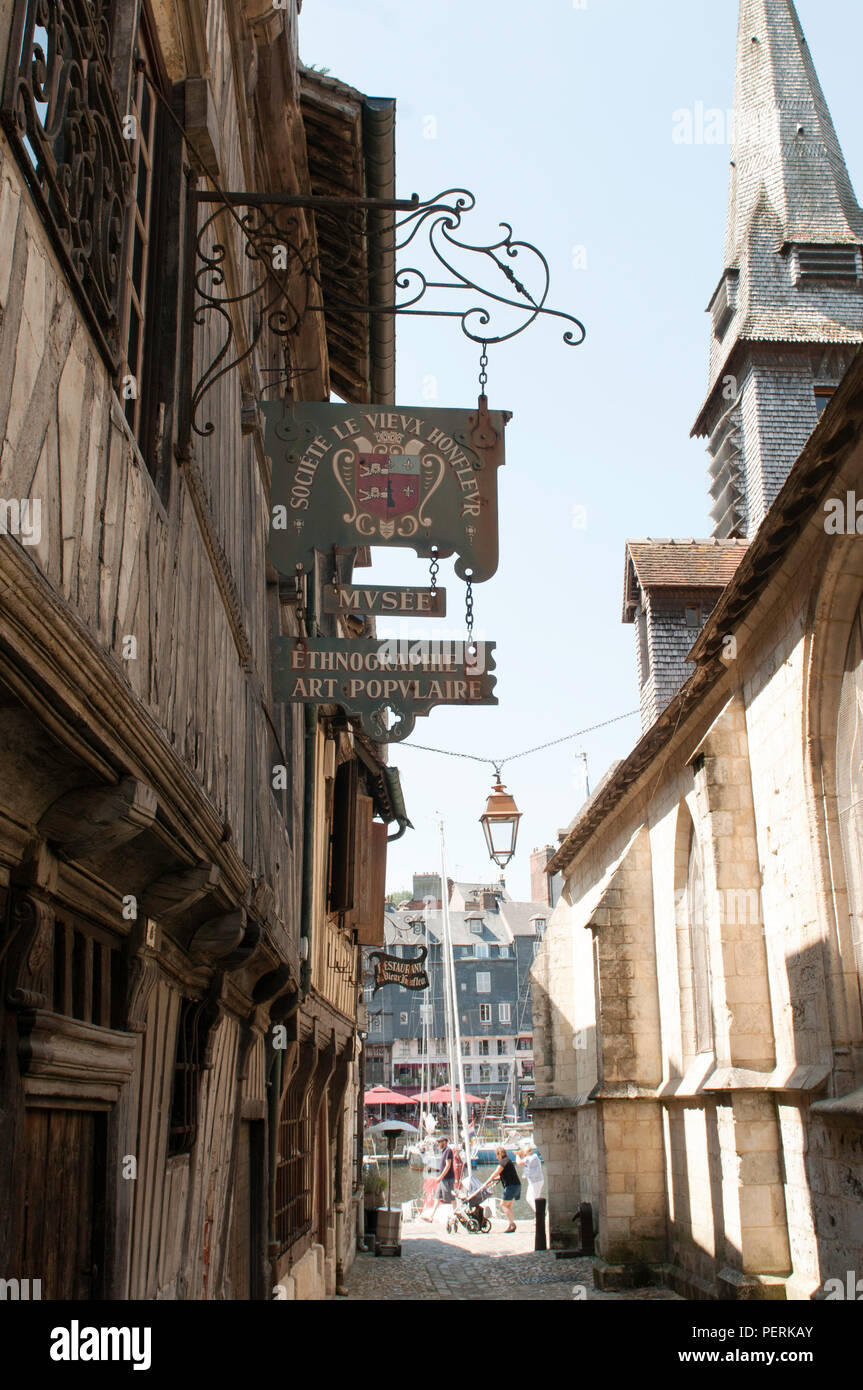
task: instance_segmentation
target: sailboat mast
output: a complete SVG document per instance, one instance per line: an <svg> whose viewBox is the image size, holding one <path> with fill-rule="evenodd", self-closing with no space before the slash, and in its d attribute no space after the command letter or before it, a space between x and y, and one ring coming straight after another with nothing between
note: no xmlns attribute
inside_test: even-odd
<svg viewBox="0 0 863 1390"><path fill-rule="evenodd" d="M449 984L448 997L452 1005L450 1066L451 1128L455 1140L457 1130L456 1107L452 1097L453 1077L457 1077L459 1101L458 1101L466 1168L469 1180L471 1175L471 1162L464 1083L459 1014L449 911L444 822L440 821L441 853L441 873L442 877L441 896L443 916L444 953L445 967Z"/></svg>

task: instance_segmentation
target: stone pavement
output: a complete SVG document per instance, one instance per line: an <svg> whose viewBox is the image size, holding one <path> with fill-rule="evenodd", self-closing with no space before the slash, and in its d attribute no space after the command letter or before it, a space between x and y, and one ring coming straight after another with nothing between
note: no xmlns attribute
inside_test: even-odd
<svg viewBox="0 0 863 1390"><path fill-rule="evenodd" d="M503 1221L495 1221L492 1233L472 1235L462 1230L448 1235L444 1226L413 1222L402 1227L402 1257L358 1254L346 1282L350 1299L400 1301L452 1300L479 1301L574 1301L675 1300L677 1296L668 1290L649 1288L611 1294L601 1293L594 1288L590 1258L557 1260L552 1252L534 1252L534 1222L518 1221L516 1233L505 1235Z"/></svg>

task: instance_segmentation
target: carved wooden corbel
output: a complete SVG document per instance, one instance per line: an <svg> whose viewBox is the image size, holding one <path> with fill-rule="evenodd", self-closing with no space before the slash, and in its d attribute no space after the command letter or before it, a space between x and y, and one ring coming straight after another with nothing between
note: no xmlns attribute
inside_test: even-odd
<svg viewBox="0 0 863 1390"><path fill-rule="evenodd" d="M142 1033L146 1031L146 1018L152 991L158 977L158 968L156 958L148 952L142 952L132 957L127 995L127 1028L129 1032Z"/></svg>
<svg viewBox="0 0 863 1390"><path fill-rule="evenodd" d="M259 950L262 944L262 929L259 923L255 921L247 920L246 930L237 947L227 955L220 958L219 964L224 971L235 972L247 966Z"/></svg>
<svg viewBox="0 0 863 1390"><path fill-rule="evenodd" d="M276 9L271 0L243 0L244 13L257 43L261 45L270 45L284 31L286 24L286 10Z"/></svg>
<svg viewBox="0 0 863 1390"><path fill-rule="evenodd" d="M154 823L158 804L155 792L146 784L133 777L127 777L113 786L100 785L71 790L60 796L43 814L38 824L38 832L67 859L80 859L112 849L132 839Z"/></svg>
<svg viewBox="0 0 863 1390"><path fill-rule="evenodd" d="M203 862L196 865L166 874L148 884L142 896L142 907L145 914L161 922L171 922L180 917L205 898L216 893L221 883L221 870L215 863Z"/></svg>
<svg viewBox="0 0 863 1390"><path fill-rule="evenodd" d="M275 894L269 883L262 876L255 880L251 894L251 910L253 914L261 923L266 924L274 921L275 907Z"/></svg>
<svg viewBox="0 0 863 1390"><path fill-rule="evenodd" d="M286 963L282 963L275 969L264 975L256 984L252 994L253 1002L257 1005L266 1004L287 987L291 980L291 969ZM274 1010L270 1008L271 1018Z"/></svg>
<svg viewBox="0 0 863 1390"><path fill-rule="evenodd" d="M17 893L13 898L11 921L12 944L9 953L9 978L8 1002L12 1008L43 1009L51 1007L53 976L54 911L51 905L34 895Z"/></svg>
<svg viewBox="0 0 863 1390"><path fill-rule="evenodd" d="M236 951L245 936L247 928L247 915L244 908L238 908L231 912L208 920L195 931L189 946L189 952L193 959L200 961L211 959L218 961Z"/></svg>

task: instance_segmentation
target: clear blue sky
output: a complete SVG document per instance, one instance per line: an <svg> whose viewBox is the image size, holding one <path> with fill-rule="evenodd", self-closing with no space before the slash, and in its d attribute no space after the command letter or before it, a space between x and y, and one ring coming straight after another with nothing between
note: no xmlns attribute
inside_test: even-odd
<svg viewBox="0 0 863 1390"><path fill-rule="evenodd" d="M737 0L550 0L437 0L436 4L404 0L305 0L300 21L300 56L368 94L398 98L398 194L426 197L453 186L468 186L479 201L464 230L490 241L500 220L543 250L552 268L550 304L583 318L589 334L583 347L567 349L553 320L492 351L488 392L492 408L511 410L506 466L501 472L500 567L495 578L476 590L478 632L497 643L498 708L436 711L416 725L417 743L500 758L637 707L633 628L621 624L624 542L629 537L710 535L704 444L688 436L706 388L708 322L704 309L722 271L729 146L673 142L673 114L681 108L731 108L733 97ZM393 745L415 831L390 848L389 888L409 887L411 872L439 867L437 812L446 820L451 875L493 879L479 824L492 769ZM555 840L583 800L577 747L588 752L592 784L635 744L640 730L637 717L574 743L514 762L503 773L523 812L518 854L506 874L514 896L528 897L530 848ZM799 0L798 9L858 195L863 197L863 135L859 107L859 56L863 48L863 7L858 0ZM398 404L420 405L425 378L435 377L439 406L475 406L478 352L453 321L402 319L398 329ZM423 583L427 568L412 553L375 550L370 582ZM463 587L444 566L451 615L462 606ZM458 625L450 620L411 625L411 634L441 635ZM573 529L573 508L587 507L587 530ZM573 268L573 247L585 247L587 268Z"/></svg>

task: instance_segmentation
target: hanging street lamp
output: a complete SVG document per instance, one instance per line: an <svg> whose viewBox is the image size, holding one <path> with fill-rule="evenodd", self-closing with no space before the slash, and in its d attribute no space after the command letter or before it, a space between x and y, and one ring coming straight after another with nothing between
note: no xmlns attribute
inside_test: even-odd
<svg viewBox="0 0 863 1390"><path fill-rule="evenodd" d="M519 822L522 814L518 809L515 801L502 783L499 767L495 767L496 780L491 793L488 798L485 813L479 818L483 828L490 857L503 870L515 853Z"/></svg>

